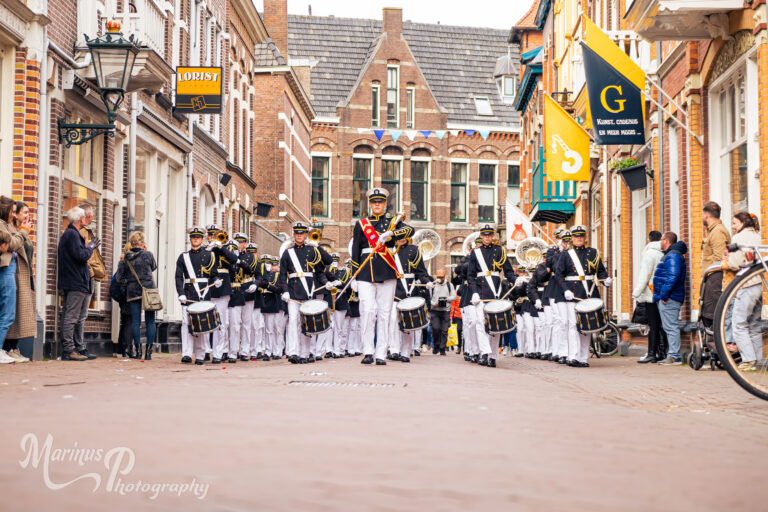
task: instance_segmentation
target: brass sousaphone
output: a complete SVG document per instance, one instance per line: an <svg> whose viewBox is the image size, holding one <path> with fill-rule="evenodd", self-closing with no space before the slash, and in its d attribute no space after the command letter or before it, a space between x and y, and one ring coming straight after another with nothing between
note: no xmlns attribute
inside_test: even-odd
<svg viewBox="0 0 768 512"><path fill-rule="evenodd" d="M529 237L518 243L516 250L516 258L519 265L525 268L533 268L540 264L543 260L549 247L547 243L543 239L536 237Z"/></svg>
<svg viewBox="0 0 768 512"><path fill-rule="evenodd" d="M428 229L421 229L416 231L412 237L412 243L418 247L424 261L427 261L433 258L438 254L441 247L441 240L438 234L434 230Z"/></svg>

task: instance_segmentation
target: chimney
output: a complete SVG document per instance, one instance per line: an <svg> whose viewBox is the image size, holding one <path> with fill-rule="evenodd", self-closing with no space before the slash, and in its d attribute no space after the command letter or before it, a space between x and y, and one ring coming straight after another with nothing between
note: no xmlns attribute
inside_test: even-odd
<svg viewBox="0 0 768 512"><path fill-rule="evenodd" d="M383 33L387 34L394 37L400 37L402 33L402 28L403 24L402 17L402 8L397 8L385 7L383 10Z"/></svg>
<svg viewBox="0 0 768 512"><path fill-rule="evenodd" d="M264 11L263 13L264 23L269 34L280 53L287 59L288 55L288 39L287 16L287 0L264 0Z"/></svg>

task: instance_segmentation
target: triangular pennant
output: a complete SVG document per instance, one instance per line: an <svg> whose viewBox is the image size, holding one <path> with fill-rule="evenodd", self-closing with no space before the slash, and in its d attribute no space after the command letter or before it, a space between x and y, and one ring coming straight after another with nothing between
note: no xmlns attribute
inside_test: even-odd
<svg viewBox="0 0 768 512"><path fill-rule="evenodd" d="M470 138L474 135L476 131L474 130L464 130L465 135Z"/></svg>
<svg viewBox="0 0 768 512"><path fill-rule="evenodd" d="M381 141L382 137L384 134L386 130L380 129L376 129L378 130L373 130L378 140Z"/></svg>
<svg viewBox="0 0 768 512"><path fill-rule="evenodd" d="M429 130L420 130L420 131L426 139L427 138L428 138L431 133L431 131Z"/></svg>
<svg viewBox="0 0 768 512"><path fill-rule="evenodd" d="M460 130L449 130L450 135L455 137L458 136Z"/></svg>
<svg viewBox="0 0 768 512"><path fill-rule="evenodd" d="M545 95L544 106L544 116L546 175L547 181L588 181L590 177L590 142L588 133L553 99L549 95Z"/></svg>
<svg viewBox="0 0 768 512"><path fill-rule="evenodd" d="M361 134L366 133L370 131L370 129L366 128L358 128L357 130L358 134Z"/></svg>
<svg viewBox="0 0 768 512"><path fill-rule="evenodd" d="M418 133L417 130L407 130L403 133L411 140L415 140L417 133Z"/></svg>
<svg viewBox="0 0 768 512"><path fill-rule="evenodd" d="M486 140L490 133L490 130L478 130L478 132L483 139L484 140Z"/></svg>
<svg viewBox="0 0 768 512"><path fill-rule="evenodd" d="M434 132L438 139L442 140L446 133L446 130L435 130Z"/></svg>
<svg viewBox="0 0 768 512"><path fill-rule="evenodd" d="M402 130L389 130L389 132L393 140L393 142L396 142L401 135L402 134Z"/></svg>

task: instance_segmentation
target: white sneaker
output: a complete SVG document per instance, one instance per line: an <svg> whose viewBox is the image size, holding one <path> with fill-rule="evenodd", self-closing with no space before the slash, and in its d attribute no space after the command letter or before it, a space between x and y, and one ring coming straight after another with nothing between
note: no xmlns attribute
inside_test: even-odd
<svg viewBox="0 0 768 512"><path fill-rule="evenodd" d="M21 354L18 348L8 351L8 355L18 363L22 363L29 362L29 358L26 357Z"/></svg>
<svg viewBox="0 0 768 512"><path fill-rule="evenodd" d="M14 358L10 357L5 350L0 350L0 364L11 364L16 362Z"/></svg>
<svg viewBox="0 0 768 512"><path fill-rule="evenodd" d="M508 347L505 346L503 349L502 353L504 356L508 355L509 351Z"/></svg>

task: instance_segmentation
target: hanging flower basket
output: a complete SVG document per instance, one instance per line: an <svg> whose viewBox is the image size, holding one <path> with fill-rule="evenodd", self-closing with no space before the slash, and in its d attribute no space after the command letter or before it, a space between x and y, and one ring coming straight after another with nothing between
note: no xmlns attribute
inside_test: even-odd
<svg viewBox="0 0 768 512"><path fill-rule="evenodd" d="M620 174L629 191L633 191L643 189L647 187L647 163L641 162L635 158L631 157L624 160L620 161L613 165L613 169Z"/></svg>

